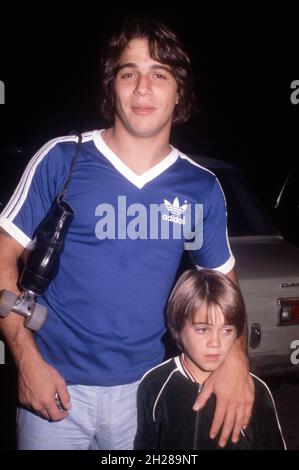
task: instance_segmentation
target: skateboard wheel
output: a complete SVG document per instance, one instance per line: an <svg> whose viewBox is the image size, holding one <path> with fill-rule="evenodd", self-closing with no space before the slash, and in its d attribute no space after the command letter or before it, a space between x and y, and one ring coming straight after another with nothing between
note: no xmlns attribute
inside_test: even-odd
<svg viewBox="0 0 299 470"><path fill-rule="evenodd" d="M40 329L43 325L46 319L47 315L47 310L44 306L39 304L35 304L35 306L30 317L27 317L25 321L25 326L34 331L36 331Z"/></svg>

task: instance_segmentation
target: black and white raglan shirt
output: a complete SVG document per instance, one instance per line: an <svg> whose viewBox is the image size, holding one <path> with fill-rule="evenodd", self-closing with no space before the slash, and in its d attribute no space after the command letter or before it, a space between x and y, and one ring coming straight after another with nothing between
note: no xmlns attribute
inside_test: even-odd
<svg viewBox="0 0 299 470"><path fill-rule="evenodd" d="M197 412L193 411L192 407L201 388L200 384L196 383L185 368L180 355L165 362L151 370L143 377L138 390L138 426L134 446L135 450L188 450L192 449L203 450L222 450L218 445L219 435L212 440L209 435L215 409L216 396L212 395L203 409ZM229 441L224 449L231 450L282 450L286 449L272 395L266 384L256 376L252 375L255 386L255 398L251 420L246 429L241 431L239 441L235 444Z"/></svg>

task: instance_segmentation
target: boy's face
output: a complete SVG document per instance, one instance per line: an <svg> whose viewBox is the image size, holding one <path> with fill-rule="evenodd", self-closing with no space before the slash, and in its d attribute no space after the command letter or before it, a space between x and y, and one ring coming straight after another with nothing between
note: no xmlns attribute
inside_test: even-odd
<svg viewBox="0 0 299 470"><path fill-rule="evenodd" d="M138 137L151 137L163 134L168 139L171 127L173 113L177 99L177 84L169 66L158 62L154 60L150 57L147 38L138 38L130 41L120 56L120 69L115 80L115 97L116 109L115 124L124 128L131 134Z"/></svg>
<svg viewBox="0 0 299 470"><path fill-rule="evenodd" d="M187 321L180 335L180 339L185 356L187 362L195 376L197 372L211 372L218 368L225 360L232 347L237 335L236 326L225 324L225 319L220 308L215 306L207 313L203 310L197 311L195 316L193 322Z"/></svg>

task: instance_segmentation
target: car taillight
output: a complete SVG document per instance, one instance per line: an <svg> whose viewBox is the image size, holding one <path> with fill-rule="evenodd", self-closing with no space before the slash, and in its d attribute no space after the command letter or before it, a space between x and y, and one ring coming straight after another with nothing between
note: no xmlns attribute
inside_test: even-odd
<svg viewBox="0 0 299 470"><path fill-rule="evenodd" d="M299 324L299 298L277 298L278 314L278 326L287 325Z"/></svg>

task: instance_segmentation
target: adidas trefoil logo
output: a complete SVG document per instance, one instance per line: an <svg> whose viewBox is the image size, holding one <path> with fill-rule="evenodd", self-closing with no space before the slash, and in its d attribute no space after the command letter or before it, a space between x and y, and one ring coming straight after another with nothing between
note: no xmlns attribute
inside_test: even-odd
<svg viewBox="0 0 299 470"><path fill-rule="evenodd" d="M169 212L175 215L181 215L187 208L187 204L183 204L181 207L179 203L178 197L176 197L173 202L172 205L168 200L164 199L164 203L166 207Z"/></svg>
<svg viewBox="0 0 299 470"><path fill-rule="evenodd" d="M180 206L178 197L174 198L172 205L167 199L164 199L164 204L169 213L173 215L169 216L168 217L165 213L163 216L163 220L167 220L176 223L185 225L185 218L181 217L186 210L188 206L186 203L187 201L181 206Z"/></svg>

